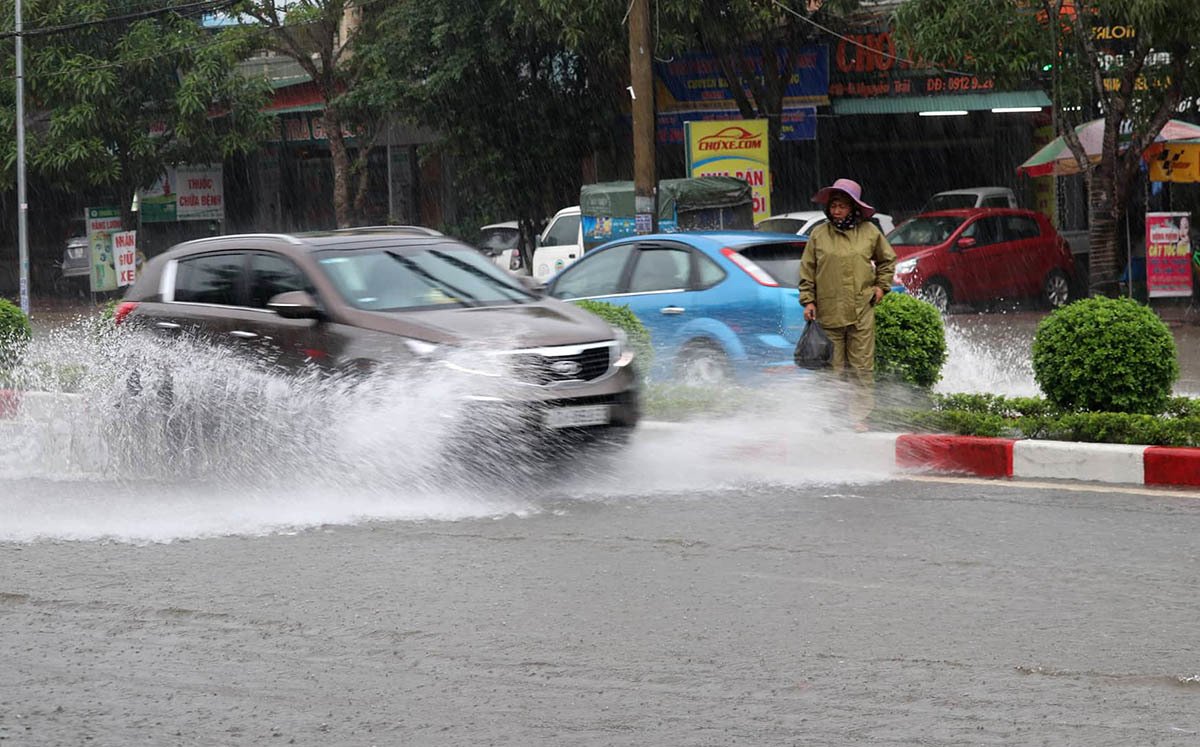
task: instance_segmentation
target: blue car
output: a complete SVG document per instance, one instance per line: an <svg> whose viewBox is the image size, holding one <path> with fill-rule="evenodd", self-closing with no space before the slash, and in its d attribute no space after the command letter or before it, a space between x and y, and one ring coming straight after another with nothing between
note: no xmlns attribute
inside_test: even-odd
<svg viewBox="0 0 1200 747"><path fill-rule="evenodd" d="M679 379L696 383L714 383L732 380L750 384L763 373L794 373L793 350L806 325L798 298L799 264L808 237L795 234L742 231L722 231L641 235L612 241L591 251L551 279L546 286L547 295L566 300L597 300L628 307L649 330L656 357L650 376L656 379Z"/></svg>

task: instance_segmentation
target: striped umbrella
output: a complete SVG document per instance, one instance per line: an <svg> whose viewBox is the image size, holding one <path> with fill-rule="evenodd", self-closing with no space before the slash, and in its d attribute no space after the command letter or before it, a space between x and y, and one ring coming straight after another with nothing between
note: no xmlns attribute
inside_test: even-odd
<svg viewBox="0 0 1200 747"><path fill-rule="evenodd" d="M1076 160L1064 138L1060 136L1043 147L1017 168L1018 173L1033 177L1048 176L1061 176L1077 174L1081 171ZM1100 161L1105 121L1097 118L1075 128L1085 152L1092 163ZM1173 142L1200 138L1200 126L1179 120L1168 120L1156 138L1155 142ZM1123 134L1122 140L1126 140L1128 136Z"/></svg>

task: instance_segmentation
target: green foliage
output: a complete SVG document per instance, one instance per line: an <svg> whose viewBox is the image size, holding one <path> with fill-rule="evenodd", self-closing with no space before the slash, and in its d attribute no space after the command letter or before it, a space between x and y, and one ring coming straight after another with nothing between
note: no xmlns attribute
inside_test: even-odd
<svg viewBox="0 0 1200 747"><path fill-rule="evenodd" d="M929 388L939 380L947 355L947 351L942 317L932 305L908 294L888 293L876 307L876 348L875 357L877 369L882 376L890 375L917 386Z"/></svg>
<svg viewBox="0 0 1200 747"><path fill-rule="evenodd" d="M612 326L625 332L628 342L635 352L635 365L640 375L644 377L648 375L654 355L649 332L644 325L628 307L605 302L589 300L573 301L577 306L598 316Z"/></svg>
<svg viewBox="0 0 1200 747"><path fill-rule="evenodd" d="M577 164L599 150L625 149L620 120L622 99L613 92L624 92L628 75L627 44L623 33L601 33L594 26L578 48L567 48L564 29L533 0L451 0L435 3L418 0L396 0L381 6L359 38L351 64L359 73L359 85L342 100L347 107L379 101L419 122L436 123L441 139L430 148L458 157L461 168L455 176L455 192L481 216L538 222L561 207L577 202L582 177L578 169L563 164ZM608 3L601 14L608 29L617 29L625 7ZM620 55L606 55L609 45L626 47Z"/></svg>
<svg viewBox="0 0 1200 747"><path fill-rule="evenodd" d="M253 149L269 132L270 119L260 111L269 93L264 81L253 81L238 72L236 62L250 52L247 36L236 31L213 34L203 28L193 13L169 12L120 23L98 22L147 8L124 0L25 0L23 11L26 30L83 23L66 33L30 34L26 40L26 94L28 104L45 123L28 131L27 149L30 171L64 190L112 187L122 201L127 201L134 189L150 185L170 164L220 162L225 156ZM0 50L0 67L6 80L13 78L11 44ZM11 171L11 127L4 127L0 147L4 152L4 169ZM13 16L11 0L0 0L0 13L10 20ZM163 0L156 7L195 5L187 0ZM0 124L10 124L11 108L0 106ZM0 97L9 104L11 89L5 86Z"/></svg>
<svg viewBox="0 0 1200 747"><path fill-rule="evenodd" d="M0 298L0 337L8 339L16 339L21 340L28 339L31 335L31 327L28 319L20 307L4 298Z"/></svg>
<svg viewBox="0 0 1200 747"><path fill-rule="evenodd" d="M1164 413L1160 415L1116 412L1076 412L1059 407L1042 397L1008 397L986 394L933 395L933 408L920 410L884 411L876 414L875 419L886 419L891 428L967 435L1123 444L1200 447L1200 399L1177 397L1170 400Z"/></svg>
<svg viewBox="0 0 1200 747"><path fill-rule="evenodd" d="M6 299L0 297L0 373L15 364L19 356L21 348L31 335L31 327L28 319L19 307Z"/></svg>
<svg viewBox="0 0 1200 747"><path fill-rule="evenodd" d="M1164 410L1179 371L1176 348L1170 331L1154 312L1130 299L1097 297L1073 303L1053 312L1039 323L1033 343L1032 365L1037 382L1050 401L1066 410L1157 414Z"/></svg>

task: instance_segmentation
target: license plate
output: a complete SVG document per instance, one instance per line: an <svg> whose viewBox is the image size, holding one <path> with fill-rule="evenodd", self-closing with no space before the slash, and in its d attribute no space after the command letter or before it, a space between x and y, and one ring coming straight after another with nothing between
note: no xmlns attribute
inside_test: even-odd
<svg viewBox="0 0 1200 747"><path fill-rule="evenodd" d="M545 416L545 423L548 428L583 427L587 426L606 425L610 422L609 405L591 405L587 406L561 407L548 410Z"/></svg>

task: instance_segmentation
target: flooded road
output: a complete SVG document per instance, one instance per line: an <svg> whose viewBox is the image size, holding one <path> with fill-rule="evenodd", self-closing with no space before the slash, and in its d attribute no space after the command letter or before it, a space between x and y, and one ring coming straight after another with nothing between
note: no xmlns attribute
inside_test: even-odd
<svg viewBox="0 0 1200 747"><path fill-rule="evenodd" d="M0 628L6 666L0 668L0 735L13 744L606 745L861 744L1195 744L1200 736L1200 666L1195 655L1196 536L1200 533L1200 500L1195 495L1079 491L988 482L881 481L837 485L759 483L686 490L550 491L522 496L514 513L494 502L484 516L453 521L384 521L155 543L52 541L0 543ZM26 484L48 512L73 493L69 486ZM103 496L118 512L154 494L149 486L140 496L117 490ZM197 514L204 495L175 490L166 504Z"/></svg>
<svg viewBox="0 0 1200 747"><path fill-rule="evenodd" d="M798 381L789 388L755 394L741 414L677 424L646 424L621 454L588 454L550 470L526 471L515 457L481 470L449 470L442 454L450 392L439 382L368 392L287 384L248 372L222 357L178 353L170 436L124 395L123 365L148 351L111 351L91 331L39 336L27 359L30 372L70 373L84 397L39 400L38 409L0 427L0 742L12 744L333 745L1197 744L1200 738L1200 670L1194 642L1200 494L1001 482L905 479L892 473L869 435L848 434L837 398ZM940 390L1030 394L1031 375L1020 351L1038 316L951 315L950 359Z"/></svg>

